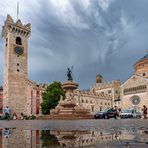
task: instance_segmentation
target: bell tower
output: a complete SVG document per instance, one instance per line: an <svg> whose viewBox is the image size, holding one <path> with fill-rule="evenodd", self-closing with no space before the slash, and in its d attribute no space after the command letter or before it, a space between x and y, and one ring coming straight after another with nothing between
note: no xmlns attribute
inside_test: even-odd
<svg viewBox="0 0 148 148"><path fill-rule="evenodd" d="M26 91L27 87L26 83L28 71L28 39L31 33L31 25L30 23L25 25L24 26L19 18L15 23L14 21L10 15L7 15L4 25L2 28L2 36L4 40L4 70L3 91L3 106L4 108L7 104L9 106L13 114L14 112L19 115L22 113L26 113L27 98Z"/></svg>

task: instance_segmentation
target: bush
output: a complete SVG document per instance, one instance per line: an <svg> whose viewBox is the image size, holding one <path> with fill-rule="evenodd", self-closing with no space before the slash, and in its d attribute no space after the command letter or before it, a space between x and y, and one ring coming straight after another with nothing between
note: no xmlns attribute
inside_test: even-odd
<svg viewBox="0 0 148 148"><path fill-rule="evenodd" d="M35 115L31 115L27 116L28 115L23 115L23 119L26 120L32 120L36 118L36 116Z"/></svg>
<svg viewBox="0 0 148 148"><path fill-rule="evenodd" d="M36 118L36 116L34 115L32 115L28 117L28 120L32 120Z"/></svg>

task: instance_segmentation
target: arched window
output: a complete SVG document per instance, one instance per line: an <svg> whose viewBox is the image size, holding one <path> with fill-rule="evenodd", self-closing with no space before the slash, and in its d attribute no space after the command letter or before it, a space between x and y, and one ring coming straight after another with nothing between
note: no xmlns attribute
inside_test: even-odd
<svg viewBox="0 0 148 148"><path fill-rule="evenodd" d="M21 38L20 37L16 37L16 44L22 45Z"/></svg>

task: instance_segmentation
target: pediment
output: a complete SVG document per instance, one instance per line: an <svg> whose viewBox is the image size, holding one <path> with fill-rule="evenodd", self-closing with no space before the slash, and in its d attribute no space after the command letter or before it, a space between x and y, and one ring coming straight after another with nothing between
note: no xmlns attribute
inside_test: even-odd
<svg viewBox="0 0 148 148"><path fill-rule="evenodd" d="M131 77L124 82L121 86L122 87L126 88L135 87L141 85L146 85L146 84L148 81L148 79L140 76L134 75L131 76Z"/></svg>

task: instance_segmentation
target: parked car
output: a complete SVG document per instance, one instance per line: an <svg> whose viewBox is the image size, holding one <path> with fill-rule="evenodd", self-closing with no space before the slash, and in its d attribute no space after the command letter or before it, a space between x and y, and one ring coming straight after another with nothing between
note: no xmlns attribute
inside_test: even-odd
<svg viewBox="0 0 148 148"><path fill-rule="evenodd" d="M113 118L117 118L118 116L117 110L116 110L112 108L107 108L94 114L94 118L97 119L102 118L106 119Z"/></svg>
<svg viewBox="0 0 148 148"><path fill-rule="evenodd" d="M135 109L126 109L122 111L121 112L120 117L123 118L141 118L142 116L142 114Z"/></svg>

